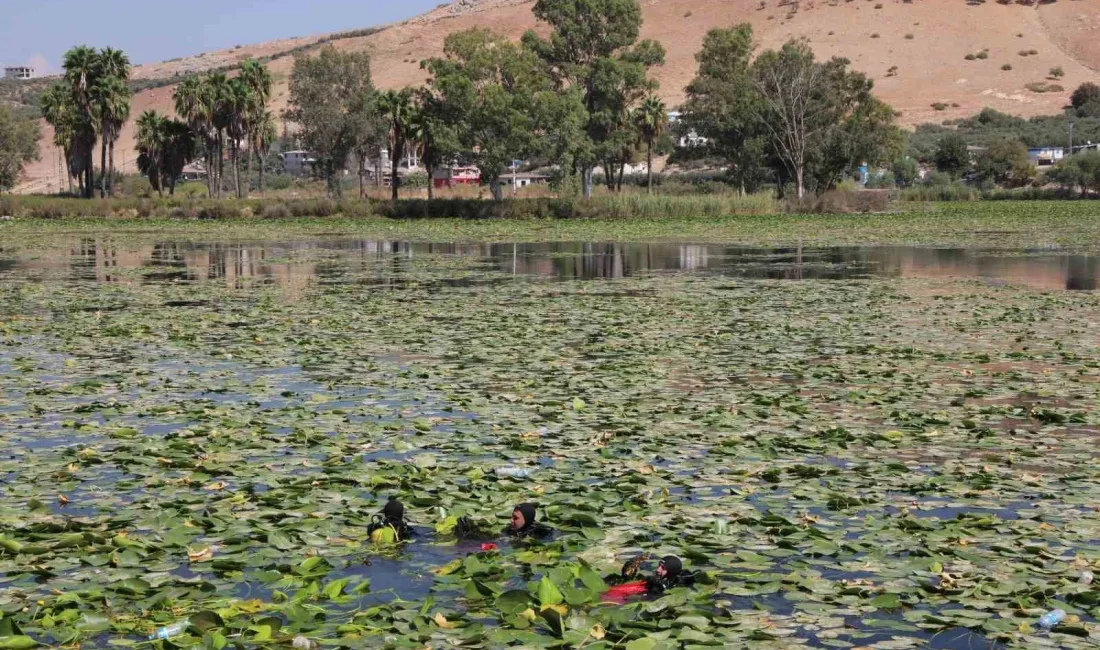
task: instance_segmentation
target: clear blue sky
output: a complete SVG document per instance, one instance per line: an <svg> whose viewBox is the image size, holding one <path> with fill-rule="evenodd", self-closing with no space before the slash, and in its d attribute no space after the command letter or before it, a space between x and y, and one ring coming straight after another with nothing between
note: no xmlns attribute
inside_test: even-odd
<svg viewBox="0 0 1100 650"><path fill-rule="evenodd" d="M57 73L62 55L71 45L86 44L97 47L112 46L126 51L135 64L160 61L230 47L281 38L363 28L409 18L441 4L442 0L2 0L3 18L0 22L0 63L11 65L30 64Z"/></svg>

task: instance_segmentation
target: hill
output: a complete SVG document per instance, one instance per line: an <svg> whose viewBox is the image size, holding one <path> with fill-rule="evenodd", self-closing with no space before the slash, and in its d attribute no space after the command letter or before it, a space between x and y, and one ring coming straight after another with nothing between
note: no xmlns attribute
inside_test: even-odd
<svg viewBox="0 0 1100 650"><path fill-rule="evenodd" d="M661 40L668 52L668 63L656 73L664 100L673 107L683 100L683 88L695 73L694 56L708 30L747 21L752 23L762 48L775 48L792 38L807 38L820 57L843 56L876 81L876 93L901 112L900 122L909 125L969 116L988 106L1009 114L1028 116L1060 112L1074 87L1085 81L1100 82L1100 3L1065 0L1033 6L976 0L722 0L641 0L645 21L643 37ZM376 85L386 89L424 82L419 61L439 54L446 34L476 26L489 28L516 39L536 24L530 10L534 0L457 0L418 17L375 30L299 38L241 47L135 68L134 78L154 87L135 95L133 116L149 108L172 113L172 80L194 72L231 66L247 57L266 58L277 81L272 107L279 112L286 107L288 78L294 61L288 54L329 42L339 49L371 51ZM48 125L44 130L43 160L30 167L22 191L46 192L58 190L57 159ZM126 127L116 150L123 153L123 171L135 171L132 124ZM1031 91L1057 66L1065 71L1058 92Z"/></svg>

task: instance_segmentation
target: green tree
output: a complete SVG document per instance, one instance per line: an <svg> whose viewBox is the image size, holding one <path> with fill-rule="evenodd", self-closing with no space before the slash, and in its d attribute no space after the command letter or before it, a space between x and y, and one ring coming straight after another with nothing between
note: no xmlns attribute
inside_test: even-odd
<svg viewBox="0 0 1100 650"><path fill-rule="evenodd" d="M97 141L96 116L91 90L101 73L99 53L93 48L83 45L72 48L63 57L64 78L71 91L72 103L75 108L73 125L74 129L73 149L74 169L82 178L81 184L85 198L92 198L94 191L94 152Z"/></svg>
<svg viewBox="0 0 1100 650"><path fill-rule="evenodd" d="M213 198L215 194L216 168L214 156L217 150L217 139L214 124L214 114L216 107L216 99L207 76L196 76L185 79L177 87L174 94L175 109L178 116L187 123L192 132L199 140L202 146L207 177L208 196Z"/></svg>
<svg viewBox="0 0 1100 650"><path fill-rule="evenodd" d="M411 88L406 88L399 90L391 90L383 92L378 98L377 107L387 124L389 135L391 171L391 188L392 200L396 201L399 196L399 179L398 174L401 161L405 156L410 130L415 120L415 104L413 100L413 92Z"/></svg>
<svg viewBox="0 0 1100 650"><path fill-rule="evenodd" d="M63 154L67 183L71 194L73 187L73 179L76 175L74 171L73 151L74 141L76 134L76 109L71 90L64 82L56 82L40 97L40 109L45 120L53 128L53 143Z"/></svg>
<svg viewBox="0 0 1100 650"><path fill-rule="evenodd" d="M1001 138L990 143L979 156L976 165L976 170L981 180L990 180L998 184L1003 185L1013 182L1017 184L1031 179L1031 167L1026 146L1018 140L1006 138Z"/></svg>
<svg viewBox="0 0 1100 650"><path fill-rule="evenodd" d="M250 126L251 143L249 149L249 167L251 167L251 159L254 151L259 158L258 187L262 197L265 192L265 166L264 162L278 138L276 119L272 112L265 110Z"/></svg>
<svg viewBox="0 0 1100 650"><path fill-rule="evenodd" d="M102 174L101 197L111 196L114 166L114 147L121 134L122 127L129 118L130 112L131 91L125 79L121 77L111 75L100 78L92 88L92 93L101 139L101 166Z"/></svg>
<svg viewBox="0 0 1100 650"><path fill-rule="evenodd" d="M363 124L362 116L373 93L369 55L365 53L339 52L334 47L325 46L317 56L296 55L290 82L290 98L286 118L298 125L302 144L317 156L319 172L327 181L330 193L341 195L339 175L356 143Z"/></svg>
<svg viewBox="0 0 1100 650"><path fill-rule="evenodd" d="M687 87L687 100L683 107L682 133L694 132L707 138L706 153L718 156L728 164L730 178L743 194L754 189L763 178L764 136L759 96L748 72L754 48L752 25L744 23L731 28L711 30L705 37L702 49L695 55L699 68L696 76Z"/></svg>
<svg viewBox="0 0 1100 650"><path fill-rule="evenodd" d="M193 160L196 154L195 137L188 125L177 120L168 119L154 111L148 109L136 121L136 145L139 171L148 178L153 189L161 195L166 187L172 195L185 166Z"/></svg>
<svg viewBox="0 0 1100 650"><path fill-rule="evenodd" d="M260 150L256 147L261 143L258 139L262 134L258 132L263 129L268 115L267 106L270 100L273 86L273 78L266 66L253 59L249 59L242 63L239 77L240 81L249 91L247 95L248 101L242 108L241 123L243 139L247 144L247 155L245 167L246 179L251 175L252 169L253 153ZM263 174L262 155L261 155L260 173ZM246 181L245 188L246 195L250 185ZM273 139L268 141L269 148Z"/></svg>
<svg viewBox="0 0 1100 650"><path fill-rule="evenodd" d="M429 200L434 198L434 181L435 171L440 167L450 162L457 156L461 146L458 140L457 128L448 120L444 101L433 92L430 87L421 87L415 92L416 104L415 119L411 127L420 146L420 156L428 175L428 183L427 187Z"/></svg>
<svg viewBox="0 0 1100 650"><path fill-rule="evenodd" d="M1070 190L1080 189L1082 197L1087 197L1090 191L1100 193L1100 152L1094 151L1088 151L1065 158L1046 174L1048 179Z"/></svg>
<svg viewBox="0 0 1100 650"><path fill-rule="evenodd" d="M549 39L543 39L531 30L523 38L524 46L538 56L558 87L576 89L586 113L583 138L575 138L567 155L581 173L585 197L591 196L592 170L597 161L602 162L608 177L614 164L622 165L627 154L631 130L630 111L639 100L656 90L656 84L646 77L649 69L664 62L665 53L661 45L653 41L638 42L642 21L641 9L636 0L537 0L533 8L534 17L552 27Z"/></svg>
<svg viewBox="0 0 1100 650"><path fill-rule="evenodd" d="M553 140L561 147L573 147L561 143L560 126L549 126L546 117L561 109L562 97L577 97L573 93L558 94L532 53L485 29L476 28L449 35L444 44L444 57L429 60L424 65L432 75L431 86L436 95L440 111L456 129L457 140L466 156L477 165L495 200L503 200L502 176L513 160L526 158L542 152L547 142Z"/></svg>
<svg viewBox="0 0 1100 650"><path fill-rule="evenodd" d="M652 194L653 184L653 158L654 144L666 127L668 122L668 113L665 104L655 96L649 96L641 106L635 110L634 117L635 124L642 139L647 145L647 193Z"/></svg>
<svg viewBox="0 0 1100 650"><path fill-rule="evenodd" d="M934 157L934 161L938 171L944 172L957 179L970 168L971 161L966 140L959 134L952 132L942 136L938 141Z"/></svg>
<svg viewBox="0 0 1100 650"><path fill-rule="evenodd" d="M25 164L38 159L39 154L38 143L40 135L37 121L19 117L7 106L0 104L0 192L9 191L15 186L22 174Z"/></svg>
<svg viewBox="0 0 1100 650"><path fill-rule="evenodd" d="M1092 82L1085 82L1076 89L1071 96L1071 105L1079 117L1100 117L1100 86Z"/></svg>
<svg viewBox="0 0 1100 650"><path fill-rule="evenodd" d="M893 163L891 168L895 184L899 187L903 188L910 187L916 183L920 177L920 169L917 160L908 156L896 159Z"/></svg>

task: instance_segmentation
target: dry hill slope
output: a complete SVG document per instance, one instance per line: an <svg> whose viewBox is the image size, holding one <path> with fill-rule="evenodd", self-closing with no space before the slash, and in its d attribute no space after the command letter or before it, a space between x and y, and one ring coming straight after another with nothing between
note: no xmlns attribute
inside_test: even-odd
<svg viewBox="0 0 1100 650"><path fill-rule="evenodd" d="M1036 8L992 2L971 5L961 0L864 0L803 1L796 12L774 0L641 0L645 21L643 37L661 40L668 52L668 64L656 72L663 97L671 107L683 101L683 88L695 72L694 56L707 30L746 21L752 22L762 47L773 48L792 38L807 37L820 57L844 56L852 60L853 66L875 78L877 94L902 112L901 122L911 124L970 115L987 106L1009 113L1026 116L1058 112L1067 102L1070 91L1084 81L1100 81L1100 1L1063 0ZM534 0L460 0L369 36L334 40L338 49L371 51L376 85L388 88L420 83L425 79L419 61L439 54L446 34L471 27L487 27L517 39L536 24L530 10ZM309 37L234 49L135 69L136 78L152 78L226 65L249 56L267 56L316 41L323 37ZM56 191L58 187L57 157L51 146L43 146L43 160L29 169L24 191ZM172 113L172 86L141 92L135 99L133 116L148 108ZM292 58L286 57L270 63L277 81L273 109L285 109ZM1066 76L1059 82L1067 91L1041 94L1026 90L1027 83L1042 82L1052 67L1063 67ZM125 128L118 151L133 152L132 124ZM126 154L124 171L134 171L134 154ZM986 50L989 58L966 61L966 56ZM934 102L948 106L944 111L932 109ZM45 129L45 144L52 135Z"/></svg>

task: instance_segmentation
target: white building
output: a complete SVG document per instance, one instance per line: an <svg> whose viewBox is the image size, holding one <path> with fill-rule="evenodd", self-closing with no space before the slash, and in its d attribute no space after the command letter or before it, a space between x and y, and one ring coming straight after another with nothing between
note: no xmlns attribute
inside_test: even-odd
<svg viewBox="0 0 1100 650"><path fill-rule="evenodd" d="M4 67L4 77L8 79L30 80L36 78L35 69L27 66Z"/></svg>
<svg viewBox="0 0 1100 650"><path fill-rule="evenodd" d="M279 155L283 162L283 168L285 173L297 176L302 176L310 174L317 161L316 157L309 152L302 150L284 152Z"/></svg>

